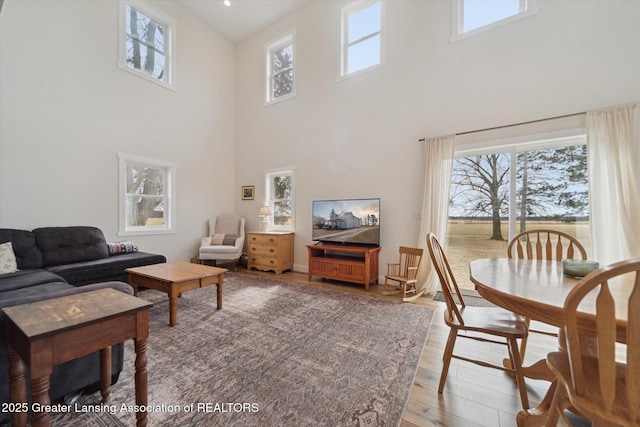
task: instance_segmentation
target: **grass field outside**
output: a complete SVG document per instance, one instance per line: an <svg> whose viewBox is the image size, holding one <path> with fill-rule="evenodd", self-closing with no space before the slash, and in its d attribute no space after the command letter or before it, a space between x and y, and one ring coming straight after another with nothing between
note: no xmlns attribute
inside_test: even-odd
<svg viewBox="0 0 640 427"><path fill-rule="evenodd" d="M469 262L476 259L485 258L507 258L507 248L509 241L507 220L502 222L501 228L504 241L490 240L492 233L492 225L490 220L450 220L448 224L445 249L446 255L459 286L463 288L474 288L469 278ZM527 221L527 230L544 229L550 229L563 232L577 238L585 248L589 256L591 252L590 222L578 222L568 223L557 221Z"/></svg>

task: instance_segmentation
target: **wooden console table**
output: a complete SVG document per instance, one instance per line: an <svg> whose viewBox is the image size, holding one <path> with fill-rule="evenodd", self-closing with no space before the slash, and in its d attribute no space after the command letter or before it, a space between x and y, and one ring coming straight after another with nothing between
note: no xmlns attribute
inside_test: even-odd
<svg viewBox="0 0 640 427"><path fill-rule="evenodd" d="M135 384L136 406L147 406L147 370L146 345L148 334L148 310L153 304L111 288L107 288L33 303L3 308L6 318L8 350L10 365L10 392L12 402L23 408L32 410L31 425L35 427L51 425L50 412L33 409L50 407L51 403L49 395L50 377L54 366L100 350L102 403L108 403L112 371L111 362L111 346L132 338L135 343L136 358L135 363ZM17 411L12 414L12 425L23 426L27 423L27 411ZM29 370L32 399L32 406L27 406L25 374L25 363ZM136 412L137 426L147 426L146 411Z"/></svg>
<svg viewBox="0 0 640 427"><path fill-rule="evenodd" d="M365 290L369 292L369 284L378 282L378 258L381 246L365 246L319 243L320 244L307 245L308 251L308 266L309 270L308 277L309 281L314 276L348 282L362 284L365 286Z"/></svg>

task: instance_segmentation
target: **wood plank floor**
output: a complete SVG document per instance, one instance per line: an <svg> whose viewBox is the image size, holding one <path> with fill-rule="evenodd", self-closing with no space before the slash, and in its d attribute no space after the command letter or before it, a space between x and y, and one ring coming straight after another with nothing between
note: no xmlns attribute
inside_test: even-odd
<svg viewBox="0 0 640 427"><path fill-rule="evenodd" d="M437 390L442 364L441 360L449 329L443 321L444 302L435 301L430 294L411 303L432 308L436 311L403 419L400 427L453 426L467 427L471 426L508 427L516 426L516 414L521 408L518 392L514 381L504 372L457 360L452 360L446 385L441 395ZM306 273L292 272L276 275L272 272L249 271L239 266L239 272L268 277L280 280L378 298L399 301L400 296L382 296L382 285L372 285L369 292L364 291L364 286L324 280L314 278L309 282ZM506 354L506 347L463 339L456 341L455 352L477 358L482 357L491 362L500 364ZM556 338L538 334L531 334L524 364L532 363L545 357L548 352L557 348ZM536 405L545 394L549 383L544 381L526 380L531 407ZM589 422L576 417L570 417L571 425L577 427L590 426Z"/></svg>

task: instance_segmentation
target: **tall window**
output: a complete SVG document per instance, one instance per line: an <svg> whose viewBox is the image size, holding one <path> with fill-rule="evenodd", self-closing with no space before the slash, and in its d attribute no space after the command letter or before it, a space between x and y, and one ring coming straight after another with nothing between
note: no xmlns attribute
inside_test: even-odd
<svg viewBox="0 0 640 427"><path fill-rule="evenodd" d="M122 2L120 54L119 63L120 67L139 76L168 87L172 87L174 82L173 71L174 56L172 51L175 31L175 21L170 18L151 8L145 3L134 0Z"/></svg>
<svg viewBox="0 0 640 427"><path fill-rule="evenodd" d="M471 260L480 258L507 257L507 244L512 237L523 231L537 229L551 229L565 232L577 238L589 253L591 249L590 216L588 189L587 154L585 136L578 136L569 138L514 146L473 153L461 153L454 161L452 176L449 219L447 234L447 250L456 256L450 257L452 267L459 277L464 277L468 272L468 265Z"/></svg>
<svg viewBox="0 0 640 427"><path fill-rule="evenodd" d="M500 26L535 13L535 0L452 0L452 41L461 38Z"/></svg>
<svg viewBox="0 0 640 427"><path fill-rule="evenodd" d="M271 218L272 230L283 231L294 231L295 206L294 203L294 176L295 168L291 167L286 169L274 170L265 172L266 196L266 204L270 206L272 211L273 217Z"/></svg>
<svg viewBox="0 0 640 427"><path fill-rule="evenodd" d="M347 4L342 10L341 19L341 63L340 76L346 76L356 72L368 69L380 64L382 59L381 47L382 27L382 2L366 0Z"/></svg>
<svg viewBox="0 0 640 427"><path fill-rule="evenodd" d="M175 216L174 196L175 182L175 164L168 162L120 153L119 152L120 196L120 216L119 235L158 234L174 232Z"/></svg>
<svg viewBox="0 0 640 427"><path fill-rule="evenodd" d="M266 84L266 102L269 103L289 98L295 95L294 64L294 35L291 33L268 46L266 50L266 75L267 79Z"/></svg>

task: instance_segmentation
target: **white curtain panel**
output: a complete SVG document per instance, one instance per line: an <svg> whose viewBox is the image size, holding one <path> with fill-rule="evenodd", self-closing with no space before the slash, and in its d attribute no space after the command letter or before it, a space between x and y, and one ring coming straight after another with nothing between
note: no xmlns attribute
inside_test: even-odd
<svg viewBox="0 0 640 427"><path fill-rule="evenodd" d="M450 193L450 185L454 154L455 135L427 138L424 143L425 175L422 210L422 218L419 247L423 248L424 256L418 279L418 294L434 293L438 284L437 276L432 265L426 241L426 237L429 232L433 232L441 242L445 242L446 226L447 228Z"/></svg>
<svg viewBox="0 0 640 427"><path fill-rule="evenodd" d="M587 112L587 135L591 208L593 258L600 262L601 266L622 260L640 256L640 144L636 122L637 109L635 104Z"/></svg>

